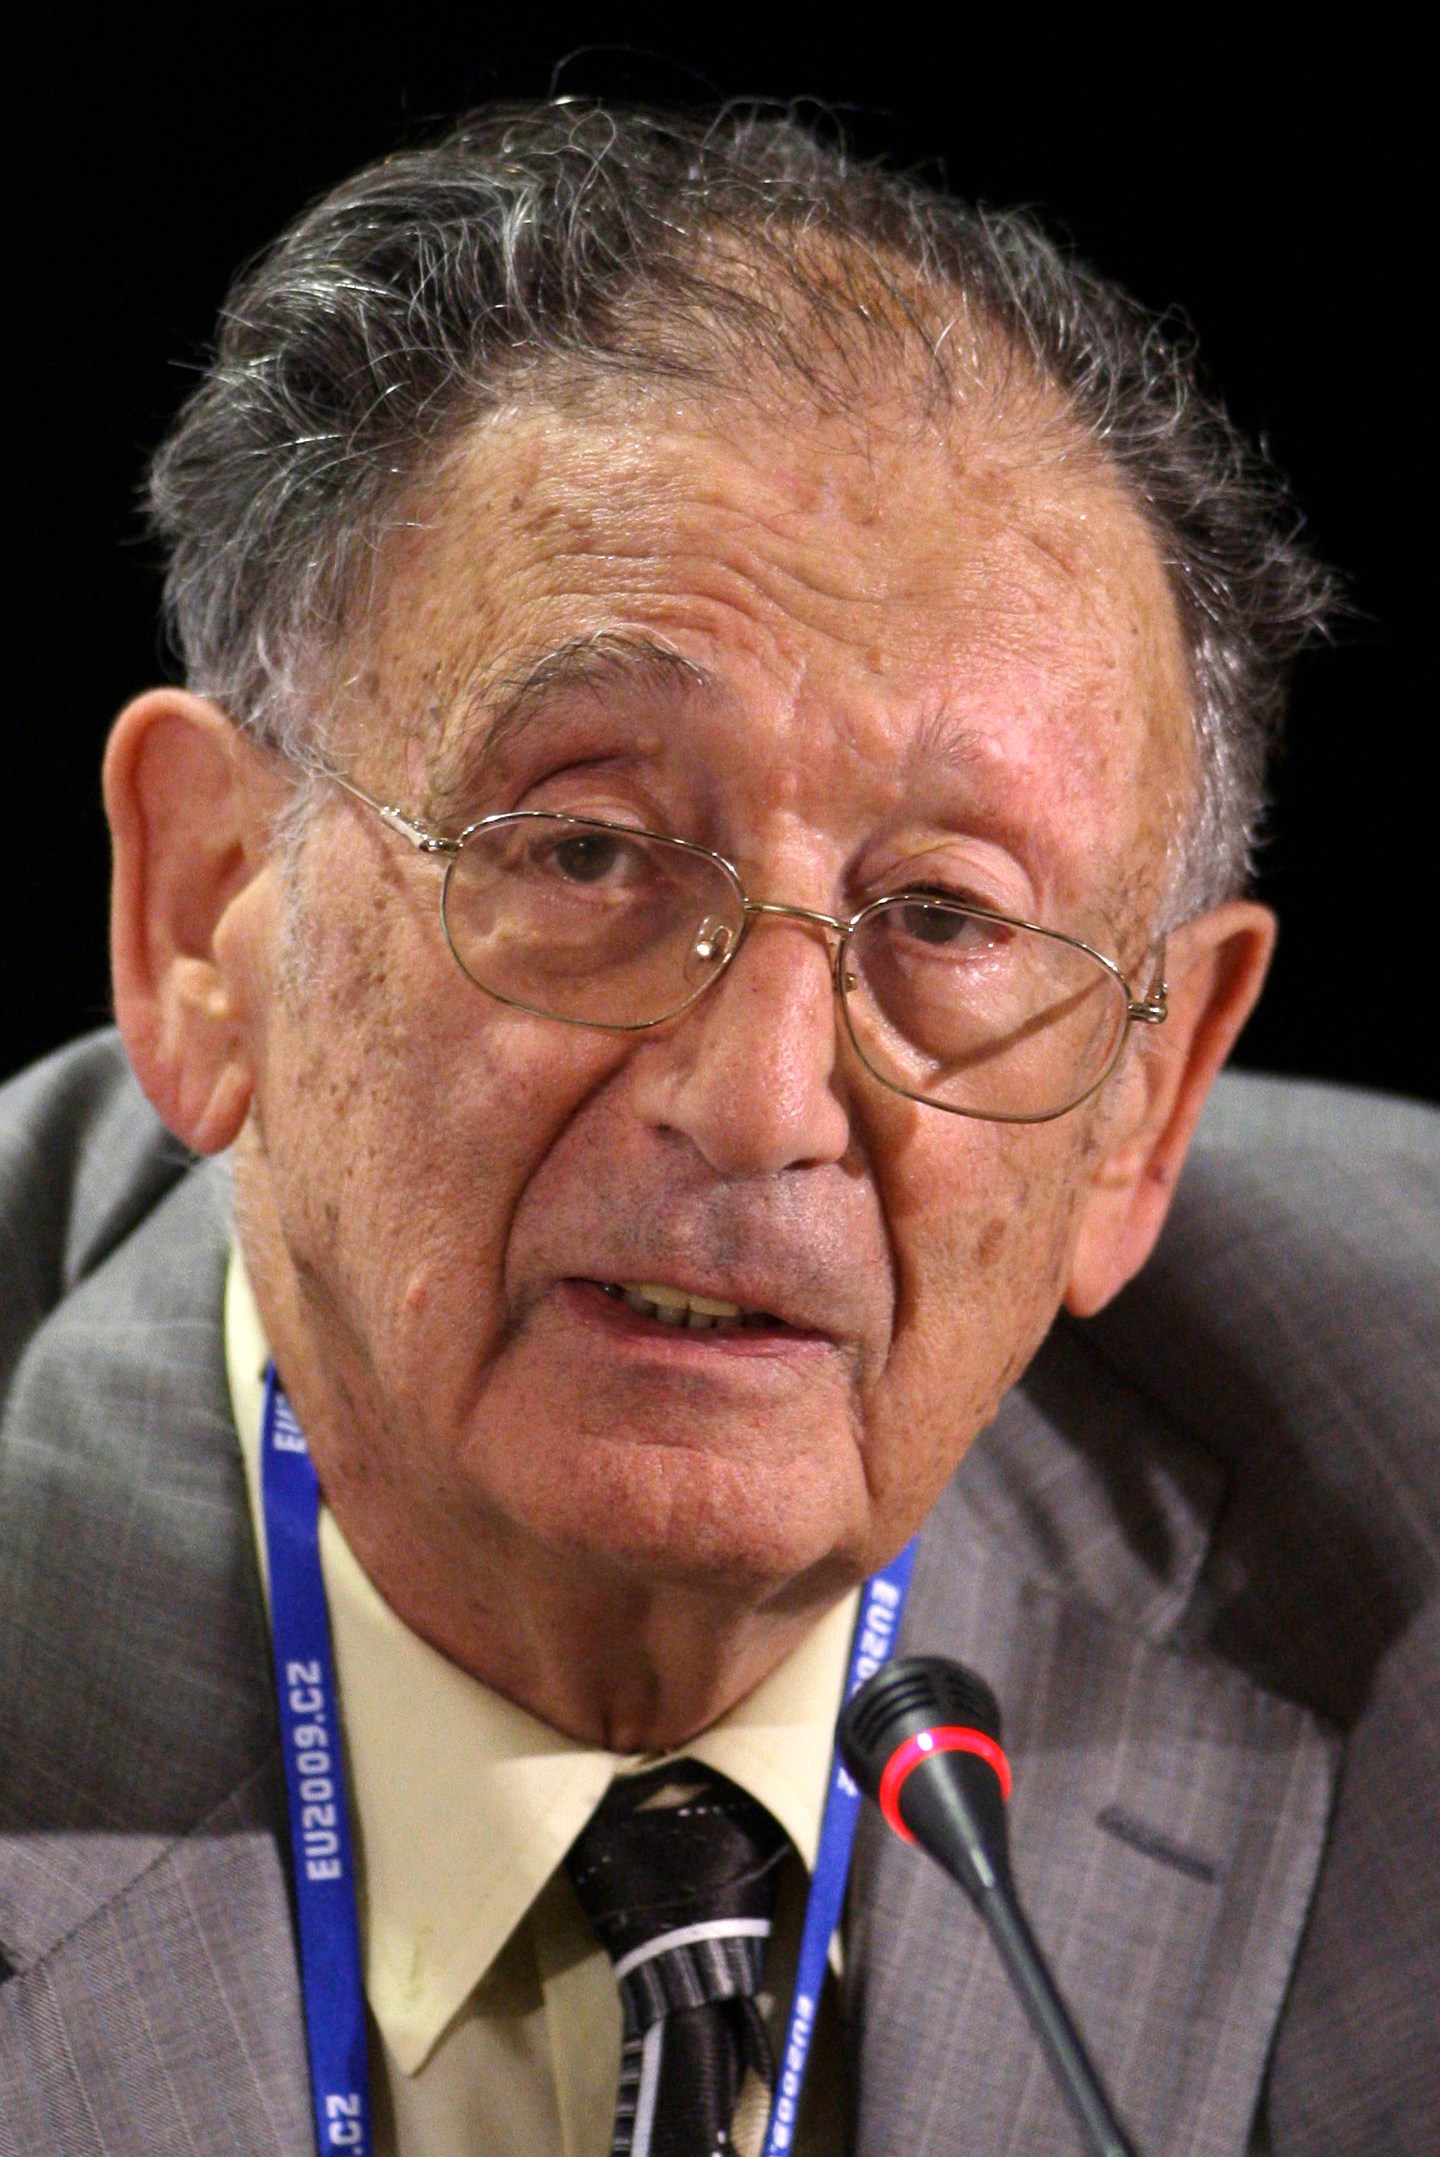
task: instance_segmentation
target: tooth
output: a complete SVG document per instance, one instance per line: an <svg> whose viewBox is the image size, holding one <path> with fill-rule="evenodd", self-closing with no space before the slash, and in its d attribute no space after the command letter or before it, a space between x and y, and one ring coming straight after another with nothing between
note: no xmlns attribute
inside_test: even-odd
<svg viewBox="0 0 1440 2157"><path fill-rule="evenodd" d="M693 1293L687 1300L692 1310L713 1319L737 1320L743 1315L741 1307L730 1302Z"/></svg>
<svg viewBox="0 0 1440 2157"><path fill-rule="evenodd" d="M630 1291L642 1297L648 1302L662 1307L684 1309L690 1300L684 1293L666 1284L646 1282L626 1284Z"/></svg>
<svg viewBox="0 0 1440 2157"><path fill-rule="evenodd" d="M648 1315L660 1316L669 1323L685 1322L686 1314L693 1312L710 1319L738 1320L745 1316L741 1307L729 1301L681 1291L667 1284L648 1282L622 1283L619 1291L632 1306ZM674 1319L665 1315L671 1312L678 1314Z"/></svg>

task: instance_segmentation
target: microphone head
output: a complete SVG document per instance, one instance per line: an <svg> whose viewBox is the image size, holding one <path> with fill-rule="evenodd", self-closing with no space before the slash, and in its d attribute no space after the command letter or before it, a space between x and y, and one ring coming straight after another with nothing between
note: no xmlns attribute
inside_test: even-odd
<svg viewBox="0 0 1440 2157"><path fill-rule="evenodd" d="M891 1661L858 1689L842 1711L836 1739L847 1770L903 1841L918 1842L974 1895L1008 1881L1005 1810L1011 1787L1010 1767L1000 1744L1000 1713L994 1694L979 1675L946 1658L920 1657Z"/></svg>
<svg viewBox="0 0 1440 2157"><path fill-rule="evenodd" d="M838 1725L838 1744L846 1768L863 1791L878 1803L882 1778L893 1757L903 1744L937 1728L971 1728L998 1749L1002 1738L999 1705L987 1682L960 1663L941 1657L908 1657L891 1660L855 1691L843 1710Z"/></svg>

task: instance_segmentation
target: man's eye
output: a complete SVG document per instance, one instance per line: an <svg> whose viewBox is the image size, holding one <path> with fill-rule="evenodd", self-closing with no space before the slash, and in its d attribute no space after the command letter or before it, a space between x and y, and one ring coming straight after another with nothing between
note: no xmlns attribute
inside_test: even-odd
<svg viewBox="0 0 1440 2157"><path fill-rule="evenodd" d="M991 949L1005 940L1005 932L999 924L969 911L959 904L917 894L913 902L903 902L890 910L895 927L901 935L921 944L954 951L978 951Z"/></svg>
<svg viewBox="0 0 1440 2157"><path fill-rule="evenodd" d="M591 884L604 880L624 865L626 857L634 854L635 849L610 833L593 832L573 835L557 841L549 851L550 862L563 878L574 883Z"/></svg>
<svg viewBox="0 0 1440 2157"><path fill-rule="evenodd" d="M897 910L903 931L920 942L940 946L958 943L973 936L975 926L968 915L931 905L908 905Z"/></svg>

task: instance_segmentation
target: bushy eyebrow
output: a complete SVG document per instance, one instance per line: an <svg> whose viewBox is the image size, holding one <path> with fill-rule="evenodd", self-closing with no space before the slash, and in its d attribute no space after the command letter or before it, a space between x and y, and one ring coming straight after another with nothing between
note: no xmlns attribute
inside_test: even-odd
<svg viewBox="0 0 1440 2157"><path fill-rule="evenodd" d="M482 797L489 776L534 724L542 720L560 696L601 695L617 689L654 694L710 688L713 680L703 667L658 639L639 633L602 631L571 638L533 660L480 680L447 731L451 737L442 749L434 787L433 807L466 811Z"/></svg>

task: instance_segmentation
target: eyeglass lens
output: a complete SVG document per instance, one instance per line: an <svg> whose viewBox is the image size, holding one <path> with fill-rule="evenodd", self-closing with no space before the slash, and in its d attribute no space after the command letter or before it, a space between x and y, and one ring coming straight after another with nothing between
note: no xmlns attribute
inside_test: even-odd
<svg viewBox="0 0 1440 2157"><path fill-rule="evenodd" d="M449 865L444 892L444 924L455 956L469 977L496 997L537 1014L599 1027L640 1028L676 1015L718 977L745 927L744 894L721 861L679 842L579 819L522 814L483 826ZM972 1114L1022 1117L1055 1114L1104 1076L1124 1031L1128 998L1120 979L1092 954L1058 936L991 919L936 897L900 895L868 909L849 938L844 967L846 1020L857 1051L877 1078L911 1096Z"/></svg>

